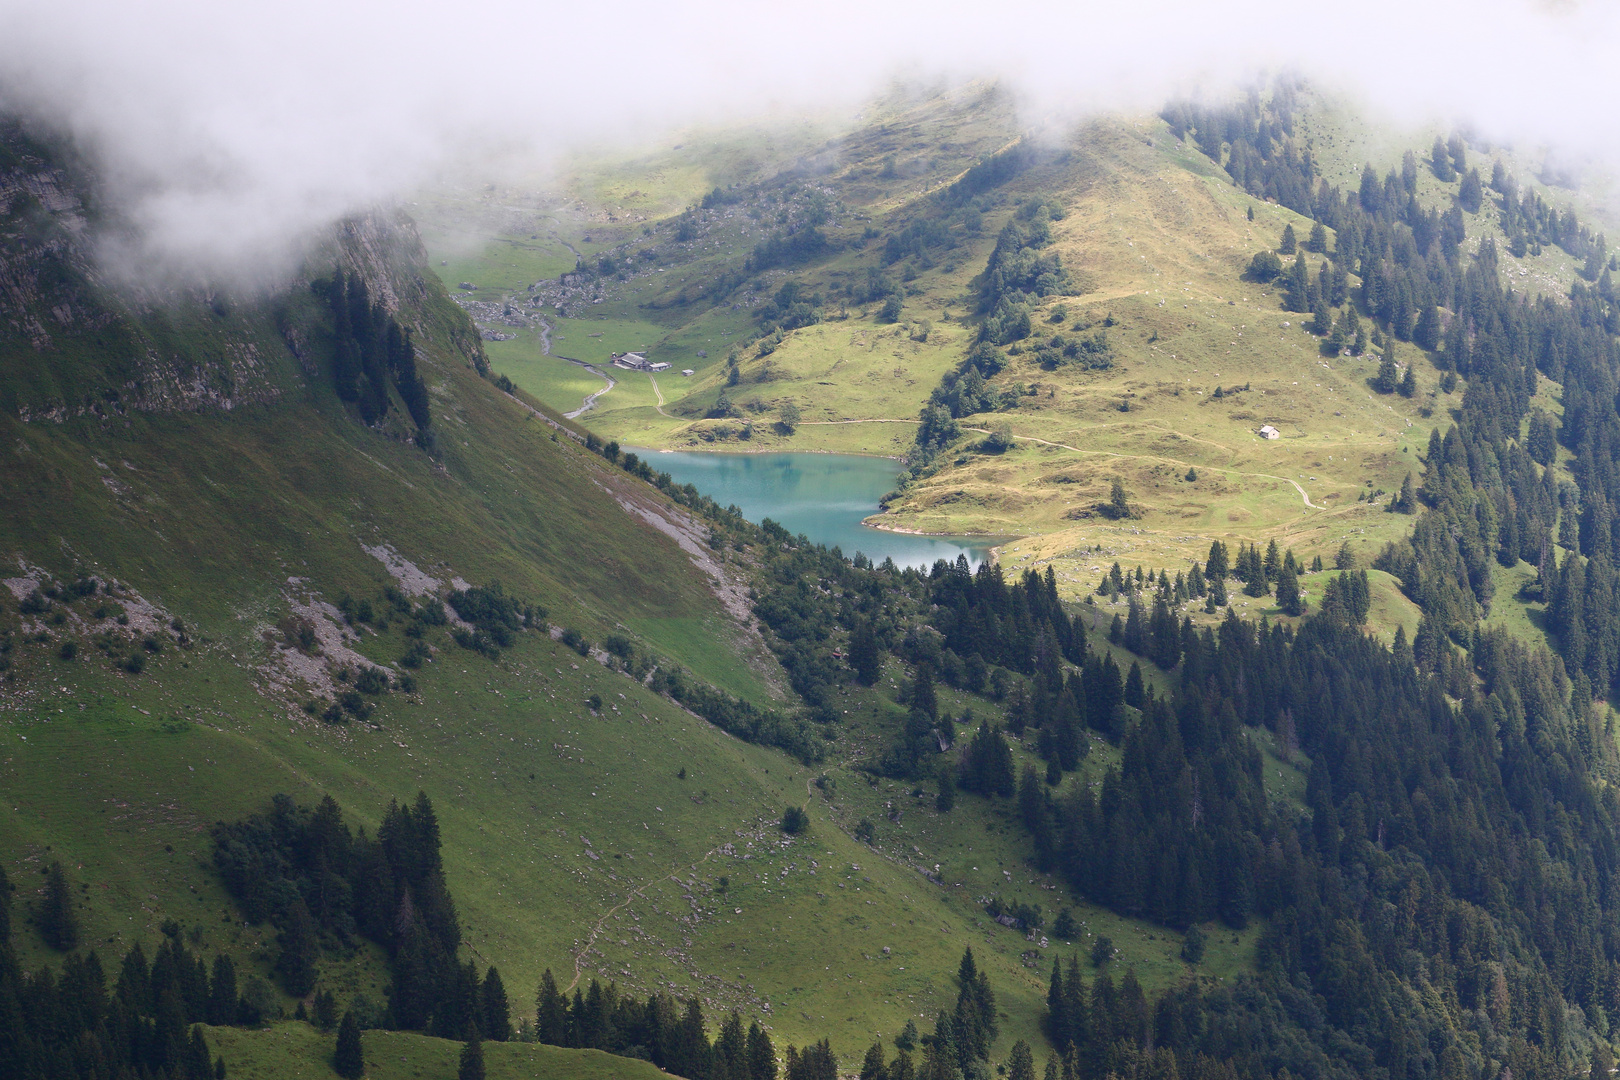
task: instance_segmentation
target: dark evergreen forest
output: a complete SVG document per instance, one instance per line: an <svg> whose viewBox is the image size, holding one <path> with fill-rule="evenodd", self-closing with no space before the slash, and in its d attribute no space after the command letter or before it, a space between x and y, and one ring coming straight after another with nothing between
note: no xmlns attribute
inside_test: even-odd
<svg viewBox="0 0 1620 1080"><path fill-rule="evenodd" d="M228 957L218 958L211 971L186 947L176 924L170 923L151 962L138 944L126 954L111 985L96 951L69 954L58 971L46 966L31 974L22 970L12 944L11 886L0 870L0 1077L4 1080L145 1080L212 1080L226 1076L223 1059L214 1058L200 1024L258 1023L260 1006L254 993L239 994L234 967Z"/></svg>
<svg viewBox="0 0 1620 1080"><path fill-rule="evenodd" d="M416 367L415 350L410 328L402 328L380 303L373 303L363 279L337 271L332 278L313 281L312 291L327 302L332 321L332 343L331 378L340 399L356 404L364 423L373 424L385 416L390 408L391 383L418 430L418 440L426 446L431 419L427 389Z"/></svg>
<svg viewBox="0 0 1620 1080"><path fill-rule="evenodd" d="M287 993L302 997L315 988L316 964L323 950L350 951L364 938L388 950L392 980L388 993L386 1025L460 1040L471 1026L484 1040L499 1041L510 1036L510 1018L499 974L492 966L481 979L472 962L460 963L461 929L442 868L438 821L430 801L420 793L411 807L391 802L374 839L349 829L336 802L327 796L315 808L301 807L285 795L277 795L266 812L214 827L215 863L229 891L250 923L268 922L278 930L276 973Z"/></svg>

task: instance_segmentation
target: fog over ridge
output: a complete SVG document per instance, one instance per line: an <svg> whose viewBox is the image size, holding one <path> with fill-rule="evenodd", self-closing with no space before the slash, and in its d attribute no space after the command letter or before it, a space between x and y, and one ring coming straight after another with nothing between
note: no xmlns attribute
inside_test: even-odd
<svg viewBox="0 0 1620 1080"><path fill-rule="evenodd" d="M1612 163L1620 156L1620 123L1609 106L1605 75L1620 47L1620 11L1612 5L1486 0L1470 5L1373 1L1321 10L1282 2L1157 4L844 0L779 9L730 1L684 6L635 0L606 9L584 4L492 2L473 7L338 0L222 5L191 0L157 0L137 5L109 0L0 0L0 105L41 117L71 133L107 175L110 194L139 230L134 257L200 275L241 280L284 271L305 239L342 214L397 198L496 151L548 160L586 141L647 138L672 127L854 106L899 75L933 79L995 78L1012 87L1029 117L1067 119L1106 109L1153 109L1174 93L1224 91L1266 70L1288 68L1402 121L1465 120L1493 138L1554 146L1576 158Z"/></svg>

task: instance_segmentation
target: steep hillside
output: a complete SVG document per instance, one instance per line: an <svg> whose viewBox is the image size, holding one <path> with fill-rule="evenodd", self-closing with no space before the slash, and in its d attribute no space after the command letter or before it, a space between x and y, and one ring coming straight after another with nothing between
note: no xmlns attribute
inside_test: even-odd
<svg viewBox="0 0 1620 1080"><path fill-rule="evenodd" d="M1022 138L1008 101L984 86L888 99L834 130L716 137L574 170L564 193L502 188L423 199L430 253L403 215L346 221L287 288L261 297L117 291L99 276L96 180L64 147L14 126L5 135L0 554L16 567L0 593L0 786L16 810L0 823L17 955L75 981L92 946L110 972L129 948L235 959L248 1003L206 1035L239 1075L323 1075L332 1037L302 1020L336 1003L367 1019L373 1073L449 1068L457 1036L507 1014L549 1045L491 1046L494 1075L642 1075L644 1054L695 1080L742 1050L730 1009L787 1049L828 1037L845 1074L871 1041L914 1046L920 1076L1027 1074L1019 1042L1064 1055L1073 1076L1564 1076L1604 1064L1620 971L1610 888L1620 754L1596 698L1615 679L1613 399L1615 306L1597 238L1528 198L1493 226L1441 167L1463 155L1439 144L1432 183L1386 161L1348 195L1348 148L1319 169L1300 139L1349 140L1347 122L1280 83L1270 98L1093 122L1058 143ZM904 572L816 548L676 484L618 444L904 454L909 467L880 520L891 526L1018 535L995 566ZM1519 303L1487 238L1587 257L1569 302ZM625 349L674 366L663 373L604 366ZM0 1000L0 1041L27 1033ZM1267 263L1291 235L1309 257ZM788 1079L826 1075L814 1050ZM166 1004L153 1027L186 1038Z"/></svg>
<svg viewBox="0 0 1620 1080"><path fill-rule="evenodd" d="M79 898L80 941L112 966L137 942L151 954L171 923L205 957L232 955L243 972L272 984L281 946L274 926L245 920L214 869L210 825L257 813L280 791L307 805L332 794L348 820L374 833L390 801L426 792L438 809L448 883L460 912L468 959L501 969L519 1021L544 968L582 989L593 978L701 999L713 1020L732 1007L768 1025L780 1049L830 1036L842 1053L950 1006L963 940L974 940L1001 996L1004 1041L1037 1037L1042 984L1026 966L1024 935L989 926L968 888L943 892L896 852L886 859L839 827L853 808L781 751L739 741L614 667L616 648L791 720L800 712L741 598L754 555L704 544L707 527L688 509L580 447L564 424L492 385L469 325L428 272L408 220L363 219L344 226L301 279L275 298L129 298L101 284L88 261L67 281L50 276L54 252L68 251L94 193L55 165L51 147L15 139L11 190L39 190L49 175L67 176L50 204L16 199L6 274L21 289L3 351L7 398L0 545L10 566L0 606L7 739L0 782L18 812L0 823L0 849L17 892L17 948L28 967L59 959L37 927L46 867L60 860ZM365 284L387 318L411 330L432 418L418 426L391 383L388 411L368 424L333 385L344 342L316 290L337 270ZM459 622L436 626L431 613L456 590L499 583L521 617L502 644ZM389 977L379 950L327 950L317 986L380 1008ZM275 1066L282 1044L223 1031L212 1040L244 1075ZM785 805L809 807L809 837L785 838L777 825ZM105 331L140 346L135 368L87 336ZM183 373L184 394L152 389L157 364ZM252 356L253 395L229 358ZM55 321L43 338L26 329L44 311Z"/></svg>
<svg viewBox="0 0 1620 1080"><path fill-rule="evenodd" d="M601 181L568 187L597 217L576 227L613 247L590 250L556 281L499 278L497 247L451 276L481 278L469 309L504 339L489 345L496 368L556 407L577 410L596 433L637 445L725 450L811 449L915 456L918 416L932 397L959 417L959 437L873 524L929 532L1029 536L1002 551L1010 565L1052 565L1076 596L1112 561L1183 566L1219 539L1231 544L1276 541L1303 554L1331 555L1347 539L1367 558L1411 523L1382 511L1407 478L1419 479L1430 431L1448 431L1468 381L1446 382L1426 351L1409 343L1327 351L1306 312L1289 311L1282 281L1252 280L1249 259L1291 230L1305 246L1313 221L1271 197L1251 195L1194 138L1158 117L1090 122L1057 145L1019 145L1016 123L991 94L960 93L874 107L816 154L781 155L757 178L714 172L727 185L700 198L701 182L686 181L692 206L660 221L655 206L616 224ZM983 334L985 269L1002 229L1037 198L1068 282L1033 301L1028 332L995 356L969 358ZM1401 153L1434 133L1390 134L1336 101L1291 88L1293 141L1313 158L1315 176L1353 195L1363 160L1399 170ZM1493 194L1461 216L1467 253L1492 238L1512 260L1510 279L1561 294L1578 275L1569 253L1549 242L1515 255ZM1499 159L1519 191L1591 217L1580 196L1539 183L1535 155L1475 144L1472 161L1487 174ZM1420 169L1413 186L1419 207L1449 211L1458 190ZM1409 393L1380 393L1373 387L1384 350L1415 376ZM609 353L634 349L673 366L659 375L605 367ZM617 175L620 190L667 168L679 153L668 150ZM1100 512L1116 479L1130 492L1134 516L1120 523ZM964 398L952 388L971 358L986 386ZM913 133L947 152L904 159L895 153ZM1560 385L1544 377L1535 407L1559 415ZM781 247L809 231L816 250ZM1354 292L1363 284L1352 264L1342 285ZM965 172L963 149L987 164Z"/></svg>
<svg viewBox="0 0 1620 1080"><path fill-rule="evenodd" d="M1239 192L1192 147L1170 137L1162 121L1090 124L1062 147L1004 151L1017 134L982 98L926 104L934 137L1010 164L977 183L947 158L906 189L872 190L863 182L888 170L893 122L879 116L838 142L840 166L809 183L789 169L773 181L737 190L734 202L684 213L615 251L630 267L682 258L683 246L667 235L692 221L713 261L632 271L628 282L575 275L530 291L529 321L545 320L552 352L601 364L610 349L640 348L696 375L611 371L617 383L584 418L596 432L635 444L723 449L821 449L902 455L912 452L919 410L942 380L962 363L978 335L977 280L1004 224L1032 196L1061 208L1051 241L1073 283L1031 312L1036 331L991 381L1001 406L963 420L968 436L940 468L887 506L883 524L932 532L1040 536L1007 549L1007 559L1056 560L1062 583L1091 579L1099 559L1158 565L1200 557L1213 537L1242 543L1274 537L1301 550L1331 551L1347 536L1373 547L1405 525L1359 497L1397 489L1442 411L1432 383L1414 399L1374 397L1365 385L1376 360L1324 359L1278 304L1275 290L1240 280L1250 256L1292 224L1304 235L1305 218ZM543 355L540 334L518 329L515 339L489 345L496 368L561 408L606 385L595 375ZM766 267L748 247L776 217L794 227L794 206L817 192L841 210L824 225L829 251L800 269ZM1054 366L1029 344L1105 335L1108 367ZM790 281L816 309L811 325L755 341L785 314L777 293ZM1095 515L1115 477L1126 481L1141 516L1124 526ZM600 330L549 313L577 314L566 281L603 281L609 291L589 309ZM1015 440L1010 450L987 452L977 435L1006 424ZM645 297L663 269L683 275L682 292ZM720 267L760 266L733 294ZM788 403L800 416L791 434L777 420ZM1268 443L1256 433L1267 422L1282 429L1283 440ZM886 295L902 297L898 320L881 311ZM1215 401L1216 387L1247 389ZM721 292L692 294L695 280ZM736 376L719 361L736 355Z"/></svg>

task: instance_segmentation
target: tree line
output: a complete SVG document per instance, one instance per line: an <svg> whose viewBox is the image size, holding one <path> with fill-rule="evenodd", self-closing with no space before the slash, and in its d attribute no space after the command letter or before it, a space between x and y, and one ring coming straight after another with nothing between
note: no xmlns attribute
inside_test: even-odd
<svg viewBox="0 0 1620 1080"><path fill-rule="evenodd" d="M285 794L274 796L268 809L233 823L217 823L213 830L215 867L248 922L268 922L278 930L275 972L286 992L302 998L316 988L317 964L324 949L350 949L363 938L386 949L391 972L385 1026L462 1040L471 1027L488 1041L510 1037L509 1009L498 971L492 967L481 978L473 965L458 960L461 932L454 902L444 877L437 817L427 796L420 792L411 806L391 801L374 838L349 829L336 802L328 795L314 808L301 806Z"/></svg>
<svg viewBox="0 0 1620 1080"><path fill-rule="evenodd" d="M1077 893L1114 910L1180 928L1216 921L1235 928L1263 916L1258 975L1212 991L1191 984L1162 998L1136 1047L1169 1049L1185 1075L1202 1056L1230 1063L1239 1075L1417 1075L1428 1070L1558 1077L1579 1066L1620 998L1620 938L1607 879L1619 802L1597 779L1616 759L1554 659L1498 633L1483 635L1475 650L1476 669L1454 704L1439 677L1422 671L1403 637L1387 650L1343 620L1319 614L1293 629L1245 623L1231 613L1218 631L1204 630L1182 660L1173 694L1148 695L1100 789L1051 786L1026 770L1016 798L1041 867L1061 874ZM1306 815L1286 814L1268 791L1255 732L1265 727L1279 754L1307 767ZM1074 1008L1063 1007L1055 1031L1077 1030ZM1426 969L1416 974L1406 956L1422 956Z"/></svg>
<svg viewBox="0 0 1620 1080"><path fill-rule="evenodd" d="M184 945L174 924L150 963L138 944L127 952L111 985L96 951L68 954L58 972L45 965L30 974L20 964L12 937L11 884L0 869L0 1080L57 1080L64 1077L97 1080L223 1080L227 1073L224 1058L213 1055L200 1024L257 1023L259 1015L255 999L238 994L235 972L229 957L217 957L212 972Z"/></svg>
<svg viewBox="0 0 1620 1080"><path fill-rule="evenodd" d="M605 988L594 978L584 990L576 988L571 1000L559 989L549 967L543 974L536 997L535 1041L557 1046L596 1049L617 1055L648 1060L667 1072L691 1080L778 1080L778 1064L773 1041L756 1020L744 1031L740 1016L733 1011L721 1024L715 1039L711 1042L700 1002L693 997L680 1004L665 993L652 993L644 1001L622 993L613 982ZM802 1055L790 1046L788 1080L801 1080L802 1070L795 1064Z"/></svg>
<svg viewBox="0 0 1620 1080"><path fill-rule="evenodd" d="M372 302L366 284L359 275L346 275L340 267L331 277L313 280L311 290L326 303L332 319L333 349L331 377L339 399L356 405L365 424L374 424L386 415L391 405L390 386L396 391L418 431L419 440L426 438L432 421L427 389L417 369L415 348L410 328L401 326L380 303Z"/></svg>

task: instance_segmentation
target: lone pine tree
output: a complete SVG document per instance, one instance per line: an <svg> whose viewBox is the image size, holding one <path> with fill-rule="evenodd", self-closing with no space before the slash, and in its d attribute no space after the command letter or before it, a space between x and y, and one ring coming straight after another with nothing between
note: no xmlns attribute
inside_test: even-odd
<svg viewBox="0 0 1620 1080"><path fill-rule="evenodd" d="M79 940L79 925L70 886L60 862L52 862L47 870L45 888L39 912L39 924L42 935L49 946L59 951L73 950Z"/></svg>
<svg viewBox="0 0 1620 1080"><path fill-rule="evenodd" d="M346 1011L339 1026L333 1060L334 1071L346 1080L356 1080L364 1074L364 1057L361 1032L357 1021L352 1011Z"/></svg>
<svg viewBox="0 0 1620 1080"><path fill-rule="evenodd" d="M460 1054L458 1063L457 1080L486 1080L486 1071L482 1043L476 1026L470 1023L466 1031L464 1045Z"/></svg>

